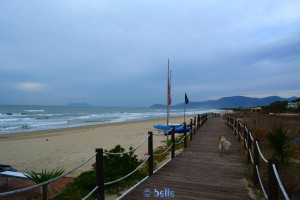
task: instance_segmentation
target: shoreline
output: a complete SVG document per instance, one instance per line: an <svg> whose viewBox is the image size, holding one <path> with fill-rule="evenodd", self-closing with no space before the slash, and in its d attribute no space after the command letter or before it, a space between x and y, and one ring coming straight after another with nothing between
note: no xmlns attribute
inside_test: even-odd
<svg viewBox="0 0 300 200"><path fill-rule="evenodd" d="M91 128L96 128L114 126L130 124L135 123L144 123L150 121L157 121L158 123L165 124L165 118L152 118L154 119L149 119L132 121L116 122L100 124L87 125L83 125L70 127L66 127L41 130L37 130L20 132L19 132L0 134L0 142L2 139L15 138L22 138L37 135L43 135L52 133L68 131L77 130L83 130ZM178 116L174 117L170 117L170 120L177 121L184 117L182 116ZM195 116L186 116L186 118L191 119ZM152 127L155 131L156 129ZM175 122L178 123L182 123L180 122Z"/></svg>
<svg viewBox="0 0 300 200"><path fill-rule="evenodd" d="M74 127L37 131L16 133L0 135L0 152L6 152L0 155L1 164L6 164L14 166L19 172L34 171L38 172L44 169L52 170L53 169L62 168L67 171L75 167L80 164L95 153L95 148L101 148L109 150L119 144L127 151L130 146L135 147L146 138L149 131L158 132L152 125L166 122L166 118L157 118L157 119L103 124ZM90 162L69 175L73 177L78 175L82 172L90 169L95 160L93 158ZM147 141L135 153L139 159L143 159L147 150ZM154 149L163 144L162 141L166 137L163 135L156 135L153 139ZM183 121L183 116L178 117L171 117L169 121ZM194 116L185 116L188 120Z"/></svg>

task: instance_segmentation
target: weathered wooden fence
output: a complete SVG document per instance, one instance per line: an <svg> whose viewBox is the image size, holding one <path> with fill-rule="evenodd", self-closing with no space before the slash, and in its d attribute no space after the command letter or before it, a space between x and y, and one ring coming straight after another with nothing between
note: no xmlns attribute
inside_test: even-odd
<svg viewBox="0 0 300 200"><path fill-rule="evenodd" d="M266 159L262 153L259 144L259 139L253 138L252 131L248 129L247 124L243 125L239 120L232 115L228 114L227 117L227 124L232 130L237 137L238 141L243 143L244 150L247 154L247 163L253 165L253 173L254 171L253 179L253 183L256 187L259 183L262 190L265 198L269 200L278 200L278 193L279 187L285 199L289 200L290 198L285 189L279 175L278 170L278 161L271 159ZM267 186L263 185L263 181L261 180L260 169L260 164L267 164L267 171L268 177Z"/></svg>

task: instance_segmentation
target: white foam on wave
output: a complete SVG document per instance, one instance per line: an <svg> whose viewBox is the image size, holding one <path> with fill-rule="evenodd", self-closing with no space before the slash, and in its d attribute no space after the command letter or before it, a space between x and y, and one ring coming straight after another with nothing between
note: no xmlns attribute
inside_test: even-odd
<svg viewBox="0 0 300 200"><path fill-rule="evenodd" d="M16 118L3 118L5 119L0 119L0 122L15 122L20 120Z"/></svg>
<svg viewBox="0 0 300 200"><path fill-rule="evenodd" d="M32 124L34 123L29 124L29 127L52 127L56 125L68 124L67 123L69 122L67 121L51 121L53 122L48 122L36 123Z"/></svg>
<svg viewBox="0 0 300 200"><path fill-rule="evenodd" d="M45 110L40 109L38 110L30 109L28 110L22 110L25 112L44 112Z"/></svg>

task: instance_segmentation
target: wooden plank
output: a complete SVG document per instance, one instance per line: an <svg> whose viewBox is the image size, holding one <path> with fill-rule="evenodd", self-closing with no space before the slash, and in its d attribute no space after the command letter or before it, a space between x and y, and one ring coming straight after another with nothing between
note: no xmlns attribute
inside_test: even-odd
<svg viewBox="0 0 300 200"><path fill-rule="evenodd" d="M130 193L124 199L132 200L137 199L197 199L250 199L248 192L245 187L243 181L243 172L246 166L242 162L243 152L240 146L231 130L227 128L220 118L209 118L207 122L200 128L188 147L165 166ZM222 156L219 155L218 144L219 136L225 136L231 143L229 150Z"/></svg>

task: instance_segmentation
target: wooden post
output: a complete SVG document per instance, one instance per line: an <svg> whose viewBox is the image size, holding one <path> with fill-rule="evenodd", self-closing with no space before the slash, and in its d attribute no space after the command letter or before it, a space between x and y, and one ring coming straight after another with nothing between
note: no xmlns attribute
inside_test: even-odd
<svg viewBox="0 0 300 200"><path fill-rule="evenodd" d="M241 136L240 138L241 128L240 121L238 121L238 140L240 144Z"/></svg>
<svg viewBox="0 0 300 200"><path fill-rule="evenodd" d="M268 162L268 200L277 200L278 198L278 183L275 174L273 170L273 166L271 165L275 164L277 169L278 166L277 161L275 161L271 159L269 159Z"/></svg>
<svg viewBox="0 0 300 200"><path fill-rule="evenodd" d="M247 163L250 164L252 163L251 159L251 155L250 155L249 151L252 152L252 141L250 136L250 132L251 132L249 129L247 136L247 143L248 147L247 154L248 155L247 158Z"/></svg>
<svg viewBox="0 0 300 200"><path fill-rule="evenodd" d="M192 140L193 132L193 121L194 120L190 119L190 142Z"/></svg>
<svg viewBox="0 0 300 200"><path fill-rule="evenodd" d="M194 125L195 127L194 132L194 136L196 133L196 116L194 116Z"/></svg>
<svg viewBox="0 0 300 200"><path fill-rule="evenodd" d="M148 140L148 155L150 156L148 160L148 166L149 178L153 173L153 132L148 132L149 137Z"/></svg>
<svg viewBox="0 0 300 200"><path fill-rule="evenodd" d="M101 148L97 148L96 151L96 176L97 180L96 180L98 188L97 191L97 200L103 200L105 199L104 190L104 170L103 165L104 167L103 158L103 149Z"/></svg>
<svg viewBox="0 0 300 200"><path fill-rule="evenodd" d="M229 116L227 116L227 125L229 128Z"/></svg>
<svg viewBox="0 0 300 200"><path fill-rule="evenodd" d="M235 124L235 118L233 117L232 122L233 126L232 129L234 132Z"/></svg>
<svg viewBox="0 0 300 200"><path fill-rule="evenodd" d="M256 139L254 141L254 155L253 162L254 160L253 167L254 174L253 179L253 185L257 185L258 181L259 181L258 179L258 175L256 170L256 166L257 166L259 170L259 154L258 149L256 143L256 142L260 142L258 141L260 140Z"/></svg>
<svg viewBox="0 0 300 200"><path fill-rule="evenodd" d="M186 122L183 123L183 129L184 127L183 131L184 135L184 148L187 148L187 139L186 135L187 137L186 132Z"/></svg>
<svg viewBox="0 0 300 200"><path fill-rule="evenodd" d="M233 131L234 129L234 135L237 136L237 127L236 129L237 126L237 122L236 124L237 120L238 119L234 118L234 126Z"/></svg>
<svg viewBox="0 0 300 200"><path fill-rule="evenodd" d="M197 131L200 127L200 114L198 114L197 117Z"/></svg>
<svg viewBox="0 0 300 200"><path fill-rule="evenodd" d="M175 156L175 127L172 127L171 137L172 145L173 143L171 150L171 158L173 159Z"/></svg>
<svg viewBox="0 0 300 200"><path fill-rule="evenodd" d="M201 128L202 125L202 115L199 115L199 124Z"/></svg>
<svg viewBox="0 0 300 200"><path fill-rule="evenodd" d="M244 150L248 149L246 148L247 136L247 125L244 125L244 142L243 140L244 146Z"/></svg>
<svg viewBox="0 0 300 200"><path fill-rule="evenodd" d="M238 122L237 118L235 118L235 127L237 130L237 124Z"/></svg>

